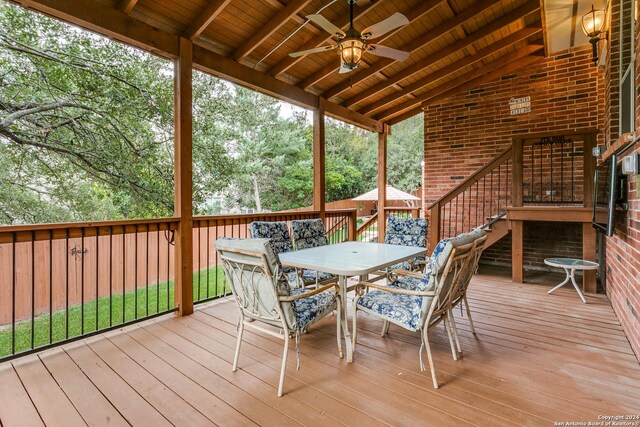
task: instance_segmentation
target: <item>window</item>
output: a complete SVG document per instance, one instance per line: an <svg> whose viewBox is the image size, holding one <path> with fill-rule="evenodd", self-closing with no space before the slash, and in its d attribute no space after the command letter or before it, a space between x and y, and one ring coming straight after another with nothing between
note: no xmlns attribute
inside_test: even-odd
<svg viewBox="0 0 640 427"><path fill-rule="evenodd" d="M635 48L634 44L635 22L635 0L621 0L620 51L620 68L621 72L620 85L619 123L620 127L620 134L633 131L635 127L634 121L635 103L634 78L634 70Z"/></svg>

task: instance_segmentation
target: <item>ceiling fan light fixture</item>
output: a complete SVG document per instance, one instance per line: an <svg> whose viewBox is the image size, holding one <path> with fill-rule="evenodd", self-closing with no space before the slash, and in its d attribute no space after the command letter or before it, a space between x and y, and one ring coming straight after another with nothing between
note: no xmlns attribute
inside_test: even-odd
<svg viewBox="0 0 640 427"><path fill-rule="evenodd" d="M365 43L361 39L357 38L349 38L340 41L340 47L339 52L343 66L349 69L355 69L358 65L362 57L362 54L365 49Z"/></svg>

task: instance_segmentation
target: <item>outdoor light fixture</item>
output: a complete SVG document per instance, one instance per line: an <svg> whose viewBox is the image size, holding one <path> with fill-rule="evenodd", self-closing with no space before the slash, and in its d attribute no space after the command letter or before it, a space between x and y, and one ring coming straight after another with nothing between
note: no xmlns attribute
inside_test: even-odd
<svg viewBox="0 0 640 427"><path fill-rule="evenodd" d="M365 48L365 44L359 37L347 37L339 42L339 51L342 63L342 67L352 70L356 68L361 60L363 51Z"/></svg>
<svg viewBox="0 0 640 427"><path fill-rule="evenodd" d="M597 46L598 42L602 40L602 36L605 19L605 10L596 10L593 5L590 11L582 17L582 28L584 32L590 40L589 41L592 45L592 59L595 64L598 60ZM606 32L604 37L606 40Z"/></svg>

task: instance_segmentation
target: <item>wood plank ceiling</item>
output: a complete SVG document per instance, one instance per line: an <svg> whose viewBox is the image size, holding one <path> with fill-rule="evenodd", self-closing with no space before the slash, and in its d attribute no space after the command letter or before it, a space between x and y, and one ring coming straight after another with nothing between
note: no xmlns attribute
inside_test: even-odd
<svg viewBox="0 0 640 427"><path fill-rule="evenodd" d="M128 15L131 20L142 22L174 36L187 37L204 50L193 54L211 65L198 67L206 71L216 68L215 62L238 63L291 86L340 106L340 116L351 114L348 109L379 122L394 124L421 112L424 106L460 92L469 90L481 84L543 59L545 49L539 0L372 0L355 7L355 27L361 29L384 19L396 12L403 13L411 23L373 41L411 52L409 60L401 62L366 54L357 69L348 74L338 74L339 58L334 50L297 58L290 57L289 53L336 42L330 35L306 20L304 16L318 12L332 0L97 0L100 5ZM348 0L337 0L322 10L322 15L345 31L348 27ZM56 3L56 0L13 0L26 6L42 3ZM203 58L210 52L211 58Z"/></svg>

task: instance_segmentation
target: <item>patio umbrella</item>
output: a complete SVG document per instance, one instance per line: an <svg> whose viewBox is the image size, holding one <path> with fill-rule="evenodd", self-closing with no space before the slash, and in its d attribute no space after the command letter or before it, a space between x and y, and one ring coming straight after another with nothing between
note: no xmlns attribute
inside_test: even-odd
<svg viewBox="0 0 640 427"><path fill-rule="evenodd" d="M390 185L386 185L386 200L401 200L405 202L409 205L413 205L412 202L416 202L420 200L420 198L400 190ZM356 197L351 200L355 201L378 201L378 187L368 192Z"/></svg>

